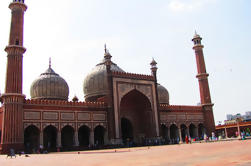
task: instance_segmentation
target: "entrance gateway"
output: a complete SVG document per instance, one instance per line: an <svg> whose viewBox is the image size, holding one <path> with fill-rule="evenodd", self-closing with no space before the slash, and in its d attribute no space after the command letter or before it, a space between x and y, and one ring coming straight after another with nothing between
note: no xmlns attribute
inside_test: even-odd
<svg viewBox="0 0 251 166"><path fill-rule="evenodd" d="M136 90L132 90L124 96L121 100L120 106L121 134L123 142L124 143L128 142L126 141L131 141L138 144L143 144L145 139L148 138L153 138L154 136L154 131L155 127L153 121L153 113L149 99L143 94L140 92Z"/></svg>

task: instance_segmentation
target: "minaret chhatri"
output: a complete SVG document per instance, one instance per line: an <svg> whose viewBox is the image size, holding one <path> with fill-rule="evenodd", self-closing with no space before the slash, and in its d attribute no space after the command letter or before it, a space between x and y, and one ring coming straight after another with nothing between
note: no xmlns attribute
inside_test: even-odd
<svg viewBox="0 0 251 166"><path fill-rule="evenodd" d="M209 89L208 78L209 74L206 71L206 67L204 59L203 49L204 47L201 43L202 38L195 32L195 34L192 40L194 43L193 49L195 50L195 53L197 65L197 69L198 73L196 76L199 82L200 96L201 101L201 105L203 106L204 119L204 123L206 130L207 135L211 136L212 132L216 131L215 130L215 125L213 113L213 104L211 101L210 91Z"/></svg>
<svg viewBox="0 0 251 166"><path fill-rule="evenodd" d="M2 139L1 138L2 152L4 153L8 152L10 148L14 148L15 150L22 149L23 145L23 104L25 96L22 93L23 59L23 55L26 50L23 46L23 31L24 17L24 13L28 7L24 4L24 0L14 0L10 3L9 7L11 10L12 15L11 18L11 23L9 41L9 45L4 49L7 53L7 61L6 82L5 93L1 96L2 98L4 114L3 120Z"/></svg>

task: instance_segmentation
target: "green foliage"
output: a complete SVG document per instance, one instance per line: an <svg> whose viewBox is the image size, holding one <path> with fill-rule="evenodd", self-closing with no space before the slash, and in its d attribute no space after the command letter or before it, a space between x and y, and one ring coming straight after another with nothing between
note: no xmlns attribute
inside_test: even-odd
<svg viewBox="0 0 251 166"><path fill-rule="evenodd" d="M250 135L250 128L246 128L246 133L247 131Z"/></svg>

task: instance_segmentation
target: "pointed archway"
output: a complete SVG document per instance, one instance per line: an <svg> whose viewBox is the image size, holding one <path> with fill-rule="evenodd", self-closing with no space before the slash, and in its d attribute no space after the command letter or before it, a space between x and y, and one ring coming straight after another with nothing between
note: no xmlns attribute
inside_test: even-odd
<svg viewBox="0 0 251 166"><path fill-rule="evenodd" d="M173 143L179 143L179 140L178 127L174 124L173 123L170 127L170 137L171 141L170 139L171 143L175 144Z"/></svg>
<svg viewBox="0 0 251 166"><path fill-rule="evenodd" d="M37 150L39 147L39 135L40 131L39 130L36 126L32 125L31 125L27 127L24 132L24 144L26 151L32 152L33 151Z"/></svg>
<svg viewBox="0 0 251 166"><path fill-rule="evenodd" d="M189 125L189 131L191 139L192 138L196 138L197 137L196 133L196 129L197 129L195 125L192 123Z"/></svg>
<svg viewBox="0 0 251 166"><path fill-rule="evenodd" d="M203 140L204 138L205 130L204 125L200 123L198 126L198 136L200 140Z"/></svg>
<svg viewBox="0 0 251 166"><path fill-rule="evenodd" d="M187 133L187 128L185 124L181 124L180 128L181 130L182 141L185 142L185 137L188 136Z"/></svg>
<svg viewBox="0 0 251 166"><path fill-rule="evenodd" d="M89 145L90 130L90 128L84 125L80 127L78 131L79 145L84 147L88 147Z"/></svg>
<svg viewBox="0 0 251 166"><path fill-rule="evenodd" d="M139 144L143 143L145 138L151 138L155 136L156 134L155 127L156 127L153 122L153 113L149 99L143 94L137 90L133 90L128 93L122 97L120 104L120 124L122 124L123 117L124 118L129 119L131 124L132 127L133 125L133 130L131 135L133 136L133 140L132 141ZM122 137L122 130L120 133Z"/></svg>
<svg viewBox="0 0 251 166"><path fill-rule="evenodd" d="M125 118L121 118L121 123L122 139L124 144L128 143L128 142L133 140L133 127L130 121L131 120L129 120Z"/></svg>
<svg viewBox="0 0 251 166"><path fill-rule="evenodd" d="M65 148L69 148L73 147L74 143L74 130L72 126L66 125L68 126L63 127L63 129L61 131L61 138L62 146Z"/></svg>
<svg viewBox="0 0 251 166"><path fill-rule="evenodd" d="M43 131L43 135L44 147L47 149L54 149L56 148L57 136L57 128L51 125L47 126Z"/></svg>
<svg viewBox="0 0 251 166"><path fill-rule="evenodd" d="M160 134L163 139L164 139L165 143L169 142L168 141L168 127L166 125L162 124L160 128Z"/></svg>
<svg viewBox="0 0 251 166"><path fill-rule="evenodd" d="M99 125L95 127L94 132L94 143L98 146L103 146L104 144L104 140L105 128L102 126Z"/></svg>

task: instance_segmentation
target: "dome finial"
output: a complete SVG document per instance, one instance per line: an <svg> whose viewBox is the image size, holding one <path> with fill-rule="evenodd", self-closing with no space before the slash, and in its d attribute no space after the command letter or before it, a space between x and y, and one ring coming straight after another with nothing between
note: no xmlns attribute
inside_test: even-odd
<svg viewBox="0 0 251 166"><path fill-rule="evenodd" d="M107 49L106 44L105 42L104 47L105 53L107 53Z"/></svg>
<svg viewBox="0 0 251 166"><path fill-rule="evenodd" d="M106 46L106 44L103 46L105 47L104 51L105 49L104 57L106 61L109 60L107 61L111 61L111 57L112 57L109 52L109 51Z"/></svg>
<svg viewBox="0 0 251 166"><path fill-rule="evenodd" d="M152 67L156 67L157 63L152 56L152 60L150 64L151 66Z"/></svg>
<svg viewBox="0 0 251 166"><path fill-rule="evenodd" d="M49 59L49 68L51 68L51 56Z"/></svg>
<svg viewBox="0 0 251 166"><path fill-rule="evenodd" d="M200 36L195 29L195 33L193 38L200 38Z"/></svg>

